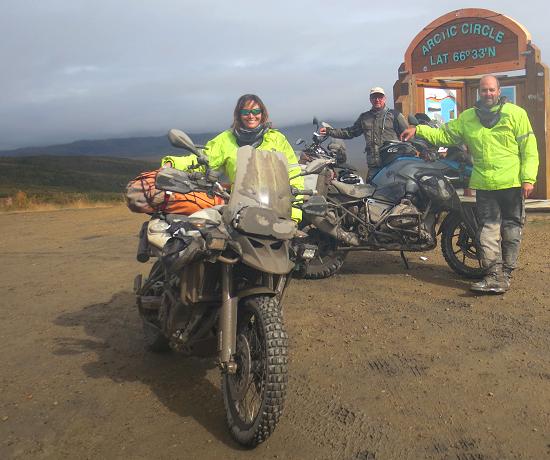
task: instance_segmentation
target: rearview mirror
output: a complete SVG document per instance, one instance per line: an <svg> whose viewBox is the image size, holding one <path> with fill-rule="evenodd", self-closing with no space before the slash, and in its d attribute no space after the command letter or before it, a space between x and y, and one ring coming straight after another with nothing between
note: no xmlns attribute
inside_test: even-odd
<svg viewBox="0 0 550 460"><path fill-rule="evenodd" d="M168 133L168 137L170 142L174 147L181 148L197 155L198 151L190 137L182 131L178 129L170 129Z"/></svg>
<svg viewBox="0 0 550 460"><path fill-rule="evenodd" d="M174 147L181 148L196 155L197 156L198 164L204 165L208 165L208 160L206 156L198 150L189 136L184 132L178 129L171 129L168 133L168 137L171 143Z"/></svg>
<svg viewBox="0 0 550 460"><path fill-rule="evenodd" d="M415 126L419 125L420 124L418 120L413 114L409 114L407 119L409 124Z"/></svg>
<svg viewBox="0 0 550 460"><path fill-rule="evenodd" d="M428 125L432 123L433 121L427 114L422 112L419 112L414 115L416 119L417 119L419 123L428 124Z"/></svg>

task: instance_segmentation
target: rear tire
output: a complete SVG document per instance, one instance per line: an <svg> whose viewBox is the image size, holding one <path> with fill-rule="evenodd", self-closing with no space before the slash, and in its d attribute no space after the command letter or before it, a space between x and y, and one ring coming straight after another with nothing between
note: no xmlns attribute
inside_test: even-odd
<svg viewBox="0 0 550 460"><path fill-rule="evenodd" d="M141 308L138 296L138 309L142 322L144 335L145 347L149 352L162 353L170 351L169 343L169 339L162 333L159 318L158 319L159 310L147 309ZM164 270L158 259L152 266L149 276L145 281L142 287L138 288L137 295L140 296L159 297L159 307L162 294L163 285Z"/></svg>
<svg viewBox="0 0 550 460"><path fill-rule="evenodd" d="M482 278L486 273L486 269L482 267L476 242L476 236L470 232L458 214L454 214L447 217L442 225L442 229L441 246L443 255L450 268L459 274L467 278L474 279Z"/></svg>
<svg viewBox="0 0 550 460"><path fill-rule="evenodd" d="M312 279L322 279L330 277L337 273L342 267L347 256L347 251L338 251L336 248L337 244L336 240L328 235L324 234L317 229L311 229L305 242L316 245L317 249L316 256L312 259L301 269L296 272L295 278Z"/></svg>
<svg viewBox="0 0 550 460"><path fill-rule="evenodd" d="M234 439L243 446L253 447L267 439L274 430L283 410L287 384L288 338L283 323L281 310L276 299L265 296L254 296L245 299L239 306L237 324L237 341L235 359L237 370L235 374L223 373L222 378L222 390L228 426Z"/></svg>

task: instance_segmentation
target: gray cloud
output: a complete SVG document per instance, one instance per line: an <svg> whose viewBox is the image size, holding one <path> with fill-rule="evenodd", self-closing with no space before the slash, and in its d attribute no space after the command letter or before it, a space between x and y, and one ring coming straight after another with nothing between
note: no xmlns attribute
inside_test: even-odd
<svg viewBox="0 0 550 460"><path fill-rule="evenodd" d="M377 84L391 90L407 46L418 32L436 18L459 7L455 2L419 0L414 2L395 0L390 3L343 0L339 2L281 0L277 3L234 1L136 0L4 0L0 8L0 29L8 39L0 43L0 60L3 64L0 74L0 148L72 141L77 139L159 134L171 127L179 127L190 132L221 130L230 123L232 109L238 95L254 91L265 100L277 126L309 122L314 114L329 120L353 119L368 106L368 88ZM540 1L528 0L520 2L496 1L470 1L468 7L487 8L510 16L526 26L543 53L550 45L544 18L534 13L543 5Z"/></svg>

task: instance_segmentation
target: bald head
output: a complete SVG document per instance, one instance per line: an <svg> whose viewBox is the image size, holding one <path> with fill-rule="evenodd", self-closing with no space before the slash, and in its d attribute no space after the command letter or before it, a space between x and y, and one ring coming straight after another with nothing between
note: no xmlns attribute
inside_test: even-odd
<svg viewBox="0 0 550 460"><path fill-rule="evenodd" d="M483 84L497 86L495 87L500 88L500 84L497 77L493 75L486 75L480 78L480 86Z"/></svg>
<svg viewBox="0 0 550 460"><path fill-rule="evenodd" d="M491 75L486 75L481 78L479 84L479 90L480 100L486 107L491 107L497 104L500 96L500 85L498 80L495 76Z"/></svg>

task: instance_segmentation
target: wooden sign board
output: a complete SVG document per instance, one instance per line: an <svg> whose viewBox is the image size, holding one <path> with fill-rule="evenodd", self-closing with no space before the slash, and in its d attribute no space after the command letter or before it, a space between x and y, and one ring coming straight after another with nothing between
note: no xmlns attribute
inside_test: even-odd
<svg viewBox="0 0 550 460"><path fill-rule="evenodd" d="M469 78L489 74L499 74L516 70L524 70L524 75L512 77L500 76L504 92L512 89L516 104L524 108L528 113L538 145L540 164L533 198L550 199L550 68L541 62L540 51L532 42L530 34L521 24L505 15L490 10L469 8L453 11L435 20L416 35L405 52L405 62L398 67L398 78L393 87L395 107L406 115L426 108L425 88L456 88L456 109L459 113L464 109L472 106L477 98L478 79ZM437 105L432 105L428 107L438 109Z"/></svg>
<svg viewBox="0 0 550 460"><path fill-rule="evenodd" d="M463 9L449 13L433 22L422 30L411 43L405 55L405 70L419 78L428 78L436 75L440 77L467 76L525 68L527 44L531 41L528 32L518 23L506 16L482 9Z"/></svg>

